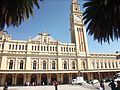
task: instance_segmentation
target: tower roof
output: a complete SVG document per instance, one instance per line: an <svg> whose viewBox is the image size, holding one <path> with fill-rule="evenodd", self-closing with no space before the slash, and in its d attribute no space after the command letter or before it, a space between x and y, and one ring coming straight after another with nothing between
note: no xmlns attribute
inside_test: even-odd
<svg viewBox="0 0 120 90"><path fill-rule="evenodd" d="M78 3L78 0L72 0L72 3Z"/></svg>

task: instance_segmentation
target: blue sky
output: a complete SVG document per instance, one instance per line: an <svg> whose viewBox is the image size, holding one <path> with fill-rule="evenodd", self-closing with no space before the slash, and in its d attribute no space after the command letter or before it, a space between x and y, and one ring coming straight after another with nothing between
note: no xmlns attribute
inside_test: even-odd
<svg viewBox="0 0 120 90"><path fill-rule="evenodd" d="M11 35L13 39L23 40L27 40L30 37L35 37L38 33L46 31L47 32L51 35L54 39L59 40L63 42L69 43L70 41L70 23L69 25L70 21L69 19L70 13L70 8L71 0L44 0L44 2L42 3L40 3L40 8L39 10L35 8L34 9L35 12L33 17L32 18L31 16L29 20L22 23L19 27L15 28L12 27L12 26L6 29L10 35ZM94 41L93 37L87 35L89 48L89 52L94 53L115 53L116 51L120 51L120 43L119 41L111 42L110 44L106 43L102 43L104 44L102 45L96 41ZM82 5L83 1L82 0L78 0L80 4L80 8L82 9Z"/></svg>

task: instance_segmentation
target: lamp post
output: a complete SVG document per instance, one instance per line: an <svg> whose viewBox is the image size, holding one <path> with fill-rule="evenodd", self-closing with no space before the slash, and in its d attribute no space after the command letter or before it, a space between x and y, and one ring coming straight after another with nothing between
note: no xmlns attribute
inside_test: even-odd
<svg viewBox="0 0 120 90"><path fill-rule="evenodd" d="M98 69L98 79L100 82L101 77L100 79L100 75L99 66Z"/></svg>

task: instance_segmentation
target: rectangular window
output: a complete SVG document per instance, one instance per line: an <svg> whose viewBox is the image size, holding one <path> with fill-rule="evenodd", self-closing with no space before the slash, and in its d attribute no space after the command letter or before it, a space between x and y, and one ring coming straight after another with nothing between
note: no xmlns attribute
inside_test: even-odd
<svg viewBox="0 0 120 90"><path fill-rule="evenodd" d="M70 53L71 52L71 48L69 48Z"/></svg>
<svg viewBox="0 0 120 90"><path fill-rule="evenodd" d="M48 50L48 45L47 47L47 52Z"/></svg>
<svg viewBox="0 0 120 90"><path fill-rule="evenodd" d="M41 46L41 51L43 51L43 46Z"/></svg>
<svg viewBox="0 0 120 90"><path fill-rule="evenodd" d="M38 47L38 52L39 50L39 45Z"/></svg>
<svg viewBox="0 0 120 90"><path fill-rule="evenodd" d="M50 51L52 51L52 47L50 47Z"/></svg>
<svg viewBox="0 0 120 90"><path fill-rule="evenodd" d="M25 47L25 50L27 50L27 44Z"/></svg>
<svg viewBox="0 0 120 90"><path fill-rule="evenodd" d="M17 49L17 44L16 46L16 51Z"/></svg>
<svg viewBox="0 0 120 90"><path fill-rule="evenodd" d="M66 52L68 52L68 47L66 47Z"/></svg>
<svg viewBox="0 0 120 90"><path fill-rule="evenodd" d="M14 49L14 45L12 45L12 49Z"/></svg>
<svg viewBox="0 0 120 90"><path fill-rule="evenodd" d="M63 48L61 46L61 51L63 51Z"/></svg>
<svg viewBox="0 0 120 90"><path fill-rule="evenodd" d="M64 53L65 51L65 46L64 48Z"/></svg>
<svg viewBox="0 0 120 90"><path fill-rule="evenodd" d="M45 52L46 48L44 45L44 50Z"/></svg>
<svg viewBox="0 0 120 90"><path fill-rule="evenodd" d="M24 50L24 45L22 45L22 50Z"/></svg>
<svg viewBox="0 0 120 90"><path fill-rule="evenodd" d="M11 44L9 44L9 49L11 49Z"/></svg>
<svg viewBox="0 0 120 90"><path fill-rule="evenodd" d="M35 45L35 49L36 51L36 47Z"/></svg>
<svg viewBox="0 0 120 90"><path fill-rule="evenodd" d="M21 50L21 45L19 45L19 50Z"/></svg>
<svg viewBox="0 0 120 90"><path fill-rule="evenodd" d="M57 48L56 46L56 50L57 52Z"/></svg>

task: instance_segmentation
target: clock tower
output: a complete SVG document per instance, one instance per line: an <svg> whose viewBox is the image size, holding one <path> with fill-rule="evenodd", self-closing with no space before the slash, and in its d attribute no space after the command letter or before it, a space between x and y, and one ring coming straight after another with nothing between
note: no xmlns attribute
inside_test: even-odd
<svg viewBox="0 0 120 90"><path fill-rule="evenodd" d="M71 42L76 44L76 47L77 53L88 52L88 46L87 42L86 31L82 21L82 12L80 10L80 6L78 0L72 0L71 3L71 8L70 6L71 11L70 16L70 26L71 38Z"/></svg>

